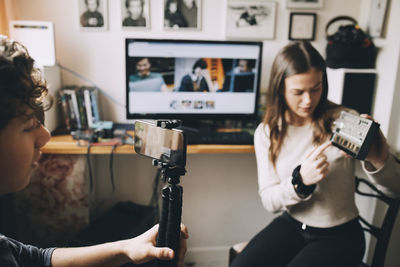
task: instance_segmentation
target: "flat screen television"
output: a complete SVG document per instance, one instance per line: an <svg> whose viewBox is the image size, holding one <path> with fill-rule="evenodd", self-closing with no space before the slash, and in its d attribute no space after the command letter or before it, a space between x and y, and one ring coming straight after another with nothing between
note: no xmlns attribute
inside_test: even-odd
<svg viewBox="0 0 400 267"><path fill-rule="evenodd" d="M183 40L128 39L125 44L126 54L126 97L127 119L180 119L185 120L218 119L239 119L254 118L257 113L257 105L261 72L262 42L211 41Z"/></svg>

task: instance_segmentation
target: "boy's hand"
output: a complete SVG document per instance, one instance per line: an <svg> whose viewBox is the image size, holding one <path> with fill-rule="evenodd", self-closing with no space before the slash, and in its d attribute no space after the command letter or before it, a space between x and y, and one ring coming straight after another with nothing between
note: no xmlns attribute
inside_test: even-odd
<svg viewBox="0 0 400 267"><path fill-rule="evenodd" d="M141 235L131 239L125 241L124 249L125 253L132 262L136 264L141 264L149 261L154 259L167 260L172 260L174 257L174 252L172 249L164 247L156 247L156 241L158 230L159 225L156 225ZM188 237L188 233L187 229L185 225L181 224L181 236L180 249L177 258L178 267L183 267L183 262L187 247L186 244L186 240Z"/></svg>

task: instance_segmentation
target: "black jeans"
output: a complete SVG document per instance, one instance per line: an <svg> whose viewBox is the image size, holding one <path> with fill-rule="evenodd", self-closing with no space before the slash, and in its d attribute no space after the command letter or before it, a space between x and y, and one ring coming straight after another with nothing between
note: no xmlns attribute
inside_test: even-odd
<svg viewBox="0 0 400 267"><path fill-rule="evenodd" d="M253 238L242 252L238 255L232 263L230 267L256 267L260 266L267 267L339 267L353 267L358 265L362 260L365 250L365 239L363 231L357 218L344 224L329 228L318 228L306 226L303 231L304 226L298 221L293 218L287 213L283 213L282 215L276 218L265 228Z"/></svg>

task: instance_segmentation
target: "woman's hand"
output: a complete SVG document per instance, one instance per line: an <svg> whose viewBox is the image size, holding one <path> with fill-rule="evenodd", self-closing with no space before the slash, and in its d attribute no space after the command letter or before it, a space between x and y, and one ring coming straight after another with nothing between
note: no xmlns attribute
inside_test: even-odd
<svg viewBox="0 0 400 267"><path fill-rule="evenodd" d="M319 146L315 147L306 157L301 165L300 172L302 179L303 184L308 186L309 185L315 184L325 178L328 172L328 168L329 164L326 155L322 152L332 144L328 141Z"/></svg>
<svg viewBox="0 0 400 267"><path fill-rule="evenodd" d="M132 262L136 264L141 264L149 261L154 259L167 260L172 260L174 257L174 252L172 249L164 247L156 247L156 240L158 232L158 225L156 225L146 232L134 238L125 241L125 247L124 249L125 253ZM181 235L180 248L178 253L177 258L178 267L183 267L184 256L187 250L186 241L188 237L188 233L187 229L185 225L181 224Z"/></svg>
<svg viewBox="0 0 400 267"><path fill-rule="evenodd" d="M365 162L367 163L366 167L371 171L381 168L384 164L389 154L389 147L387 143L386 139L380 129L379 130L379 131L372 143L367 156L366 155ZM370 116L366 114L362 114L361 116L363 117L374 121L374 119Z"/></svg>

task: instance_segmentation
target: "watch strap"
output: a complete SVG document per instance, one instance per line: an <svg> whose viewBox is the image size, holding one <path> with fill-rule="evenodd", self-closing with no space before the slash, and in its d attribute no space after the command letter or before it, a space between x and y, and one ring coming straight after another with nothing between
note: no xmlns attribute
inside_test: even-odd
<svg viewBox="0 0 400 267"><path fill-rule="evenodd" d="M296 192L301 198L305 198L312 194L316 187L316 184L308 185L306 185L304 184L300 173L301 165L299 165L293 170L292 175L292 183Z"/></svg>

